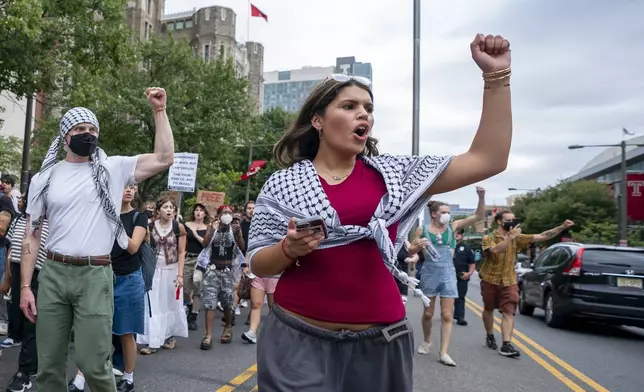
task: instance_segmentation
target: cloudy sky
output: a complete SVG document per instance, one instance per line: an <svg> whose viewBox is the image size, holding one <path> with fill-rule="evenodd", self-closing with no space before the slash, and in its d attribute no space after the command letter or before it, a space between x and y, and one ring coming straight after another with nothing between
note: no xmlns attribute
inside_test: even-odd
<svg viewBox="0 0 644 392"><path fill-rule="evenodd" d="M488 189L488 203L502 204L511 193L509 187L530 189L549 186L576 172L602 150L597 149L567 150L569 144L620 143L622 126L640 135L644 134L644 0L485 0L425 1L422 8L420 154L458 154L468 149L478 124L482 91L480 72L470 57L469 44L476 33L502 34L509 39L512 46L514 135L509 167L505 172L481 184ZM253 0L253 4L268 15L268 24L258 17L250 21L250 38L265 45L265 71L294 69L304 66L334 66L336 57L355 56L358 62L372 62L375 88L376 123L374 133L387 153L407 153L411 151L412 79L412 1L324 0ZM166 14L211 5L232 7L237 14L238 40L247 39L248 3L243 0L166 0ZM441 200L473 208L477 202L474 187L439 196Z"/></svg>

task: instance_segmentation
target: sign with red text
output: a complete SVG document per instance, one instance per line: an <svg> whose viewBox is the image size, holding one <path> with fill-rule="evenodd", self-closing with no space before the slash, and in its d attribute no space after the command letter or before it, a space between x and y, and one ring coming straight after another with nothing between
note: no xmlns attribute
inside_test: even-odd
<svg viewBox="0 0 644 392"><path fill-rule="evenodd" d="M204 204L211 214L216 214L217 209L225 203L226 192L205 191L201 190L197 194L196 203Z"/></svg>

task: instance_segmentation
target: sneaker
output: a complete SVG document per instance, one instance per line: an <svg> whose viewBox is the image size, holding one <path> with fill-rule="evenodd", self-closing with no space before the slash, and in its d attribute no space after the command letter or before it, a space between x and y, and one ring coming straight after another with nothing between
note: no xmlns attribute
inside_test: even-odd
<svg viewBox="0 0 644 392"><path fill-rule="evenodd" d="M486 344L485 342L486 347L491 348L489 349L496 350L498 347L495 338L493 334L491 334L486 337Z"/></svg>
<svg viewBox="0 0 644 392"><path fill-rule="evenodd" d="M0 335L7 335L8 331L8 324L4 322L0 322Z"/></svg>
<svg viewBox="0 0 644 392"><path fill-rule="evenodd" d="M441 354L439 357L439 361L443 364L447 366L455 367L456 365L455 361L448 355L450 354L444 353L446 354Z"/></svg>
<svg viewBox="0 0 644 392"><path fill-rule="evenodd" d="M113 373L115 377L121 377L123 376L123 372L120 370L116 368L113 368Z"/></svg>
<svg viewBox="0 0 644 392"><path fill-rule="evenodd" d="M257 336L256 335L253 331L250 330L242 334L242 339L247 342L251 344L256 344L257 340Z"/></svg>
<svg viewBox="0 0 644 392"><path fill-rule="evenodd" d="M467 326L468 324L468 322L464 319L460 319L456 321L457 325L462 326Z"/></svg>
<svg viewBox="0 0 644 392"><path fill-rule="evenodd" d="M134 383L131 383L126 380L120 380L117 384L117 392L135 392Z"/></svg>
<svg viewBox="0 0 644 392"><path fill-rule="evenodd" d="M431 343L424 342L418 347L417 352L420 354L424 355L428 355L430 352Z"/></svg>
<svg viewBox="0 0 644 392"><path fill-rule="evenodd" d="M24 392L28 390L32 387L32 383L28 375L21 372L17 372L10 381L6 389L7 392Z"/></svg>
<svg viewBox="0 0 644 392"><path fill-rule="evenodd" d="M241 311L239 307L236 307L234 313L236 315L241 315Z"/></svg>
<svg viewBox="0 0 644 392"><path fill-rule="evenodd" d="M500 355L512 358L516 358L520 357L520 352L509 342L504 342L502 346L499 350Z"/></svg>
<svg viewBox="0 0 644 392"><path fill-rule="evenodd" d="M7 338L0 342L0 347L5 348L9 348L16 347L21 345L21 342L10 337Z"/></svg>
<svg viewBox="0 0 644 392"><path fill-rule="evenodd" d="M241 300L240 302L240 306L243 308L247 308L248 306L248 301L246 300Z"/></svg>
<svg viewBox="0 0 644 392"><path fill-rule="evenodd" d="M70 392L84 392L84 389L79 389L74 383L74 379L73 379L68 383L68 387L67 391Z"/></svg>

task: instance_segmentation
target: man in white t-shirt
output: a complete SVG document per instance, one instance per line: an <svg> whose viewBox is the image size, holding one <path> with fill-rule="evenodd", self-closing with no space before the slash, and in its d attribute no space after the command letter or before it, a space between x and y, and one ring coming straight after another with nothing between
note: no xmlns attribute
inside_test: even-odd
<svg viewBox="0 0 644 392"><path fill-rule="evenodd" d="M60 133L50 148L39 173L34 176L30 186L27 213L30 219L22 249L20 305L27 318L34 322L37 316L36 331L39 369L36 382L40 391L66 391L68 386L65 377L68 343L72 326L75 334L76 362L92 392L115 392L116 388L110 360L113 310L113 277L110 255L115 239L124 250L129 247L129 239L125 233L116 208L121 205L124 186L144 180L169 168L173 164L174 142L169 120L165 112L166 94L162 88L149 88L145 92L152 107L156 128L154 153L130 157L117 156L109 157L98 147L99 123L93 113L85 108L73 108L64 115L60 123ZM40 240L40 224L46 216L49 226L49 235L46 243L47 258L39 275L39 288L37 306L30 285ZM56 155L61 144L67 153L64 161L56 162Z"/></svg>

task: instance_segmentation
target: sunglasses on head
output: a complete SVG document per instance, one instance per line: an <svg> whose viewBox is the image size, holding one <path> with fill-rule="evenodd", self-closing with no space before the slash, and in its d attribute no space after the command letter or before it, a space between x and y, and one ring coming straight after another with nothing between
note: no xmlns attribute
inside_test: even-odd
<svg viewBox="0 0 644 392"><path fill-rule="evenodd" d="M325 81L331 80L331 79L341 83L348 82L352 80L364 85L367 87L371 87L371 82L368 78L360 76L354 76L343 74L330 74L326 79Z"/></svg>

